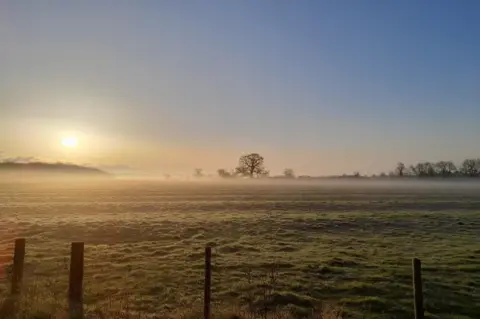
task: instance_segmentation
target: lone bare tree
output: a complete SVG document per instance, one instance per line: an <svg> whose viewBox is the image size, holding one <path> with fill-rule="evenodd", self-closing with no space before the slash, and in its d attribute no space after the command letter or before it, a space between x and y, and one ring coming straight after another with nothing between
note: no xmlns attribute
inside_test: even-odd
<svg viewBox="0 0 480 319"><path fill-rule="evenodd" d="M241 175L247 176L251 178L256 177L261 177L267 175L267 171L264 166L264 158L257 153L253 153L249 154L240 156L238 167L236 168L236 172Z"/></svg>

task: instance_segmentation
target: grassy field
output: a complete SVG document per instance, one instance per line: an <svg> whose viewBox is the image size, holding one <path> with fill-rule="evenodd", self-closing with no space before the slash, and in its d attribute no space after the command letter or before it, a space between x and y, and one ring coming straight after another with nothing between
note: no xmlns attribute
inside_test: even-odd
<svg viewBox="0 0 480 319"><path fill-rule="evenodd" d="M388 318L412 318L411 257L418 257L423 261L426 309L431 318L480 318L480 188L436 186L428 187L399 186L279 185L218 185L198 183L182 184L119 182L91 185L0 185L0 299L7 294L13 238L27 237L25 280L27 290L47 308L65 300L68 277L69 242L85 241L85 302L88 307L124 307L145 313L172 314L189 309L201 309L203 276L203 250L206 245L213 245L213 298L218 307L261 308L266 302L270 308L282 307L297 315L307 314L310 309L322 303L334 304L344 309L347 317Z"/></svg>

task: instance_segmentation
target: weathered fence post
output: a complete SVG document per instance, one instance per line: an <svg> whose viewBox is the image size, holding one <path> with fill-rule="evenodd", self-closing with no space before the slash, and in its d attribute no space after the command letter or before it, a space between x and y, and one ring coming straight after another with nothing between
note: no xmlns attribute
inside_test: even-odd
<svg viewBox="0 0 480 319"><path fill-rule="evenodd" d="M69 313L71 319L79 319L83 318L83 285L84 263L84 242L73 242L71 246L70 275L69 276Z"/></svg>
<svg viewBox="0 0 480 319"><path fill-rule="evenodd" d="M205 250L205 273L204 294L204 319L209 319L210 317L210 313L211 291L211 247L206 247Z"/></svg>
<svg viewBox="0 0 480 319"><path fill-rule="evenodd" d="M414 299L414 303L415 319L424 319L424 315L423 292L422 282L421 269L421 262L418 258L413 258L412 264L413 268L413 279Z"/></svg>
<svg viewBox="0 0 480 319"><path fill-rule="evenodd" d="M21 288L23 276L24 263L25 255L25 238L20 238L15 240L14 254L13 261L13 266L11 286L11 295L15 295L19 293Z"/></svg>

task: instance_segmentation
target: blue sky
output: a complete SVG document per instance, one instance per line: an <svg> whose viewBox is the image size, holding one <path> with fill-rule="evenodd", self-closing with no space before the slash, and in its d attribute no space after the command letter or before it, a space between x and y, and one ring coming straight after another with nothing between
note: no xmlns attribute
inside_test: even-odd
<svg viewBox="0 0 480 319"><path fill-rule="evenodd" d="M1 1L0 9L0 124L8 130L0 139L0 150L12 155L76 161L101 165L124 165L158 171L188 171L199 166L211 171L221 167L234 167L240 154L252 151L262 153L273 172L291 166L300 173L329 174L357 171L372 173L393 168L396 162L449 159L459 161L465 157L480 156L480 1L281 1L33 1ZM81 143L76 151L67 151L59 148L58 137L65 132L78 135Z"/></svg>

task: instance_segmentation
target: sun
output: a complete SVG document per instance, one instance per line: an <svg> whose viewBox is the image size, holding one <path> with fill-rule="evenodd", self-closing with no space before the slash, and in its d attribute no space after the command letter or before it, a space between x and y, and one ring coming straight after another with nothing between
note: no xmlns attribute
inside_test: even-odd
<svg viewBox="0 0 480 319"><path fill-rule="evenodd" d="M70 148L74 148L78 146L78 139L76 137L72 136L68 137L66 137L61 140L62 145L65 147Z"/></svg>

